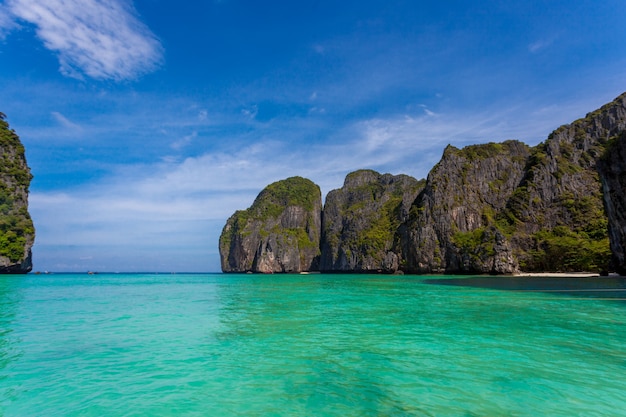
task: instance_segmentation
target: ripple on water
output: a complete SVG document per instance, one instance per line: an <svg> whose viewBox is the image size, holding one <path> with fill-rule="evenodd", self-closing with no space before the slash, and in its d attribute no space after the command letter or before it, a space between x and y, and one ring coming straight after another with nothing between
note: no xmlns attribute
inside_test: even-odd
<svg viewBox="0 0 626 417"><path fill-rule="evenodd" d="M626 407L625 349L624 303L535 292L507 292L496 289L426 284L423 278L340 275L296 276L178 275L174 276L124 275L90 277L59 275L41 279L28 277L0 282L0 414L5 416L178 415L454 416L517 415L613 415Z"/></svg>

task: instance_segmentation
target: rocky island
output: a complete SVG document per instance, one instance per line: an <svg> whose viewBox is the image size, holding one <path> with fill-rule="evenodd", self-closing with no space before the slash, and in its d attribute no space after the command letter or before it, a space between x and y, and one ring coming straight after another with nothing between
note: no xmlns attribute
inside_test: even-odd
<svg viewBox="0 0 626 417"><path fill-rule="evenodd" d="M7 274L28 273L32 268L32 256L31 249L33 245L35 236L34 226L28 211L28 199L29 187L32 176L26 161L24 148L17 134L9 127L4 114L0 112L0 273Z"/></svg>
<svg viewBox="0 0 626 417"><path fill-rule="evenodd" d="M290 272L475 273L506 274L520 272L566 272L585 271L626 273L626 93L581 119L556 129L545 141L533 147L514 140L470 146L460 149L450 146L445 149L441 160L424 180L363 170L348 174L342 188L329 192L322 209L319 187L308 180L296 177L272 184L262 191L248 210L236 212L226 223L219 244L223 272Z"/></svg>
<svg viewBox="0 0 626 417"><path fill-rule="evenodd" d="M320 188L309 180L299 177L293 177L271 184L262 191L249 209L235 212L228 220L220 238L221 265L224 272L233 272L250 271L266 273L283 272L291 273L313 271L319 269L322 202Z"/></svg>

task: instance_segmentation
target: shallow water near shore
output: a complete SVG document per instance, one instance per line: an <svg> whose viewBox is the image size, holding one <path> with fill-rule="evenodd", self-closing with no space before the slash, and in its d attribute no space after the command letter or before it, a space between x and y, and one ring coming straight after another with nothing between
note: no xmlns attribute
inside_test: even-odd
<svg viewBox="0 0 626 417"><path fill-rule="evenodd" d="M57 275L0 276L0 415L7 416L384 416L521 416L622 415L626 407L626 308L624 288L606 286L598 293L518 286L509 291L450 277L351 275L238 275L207 274L187 275L129 274Z"/></svg>

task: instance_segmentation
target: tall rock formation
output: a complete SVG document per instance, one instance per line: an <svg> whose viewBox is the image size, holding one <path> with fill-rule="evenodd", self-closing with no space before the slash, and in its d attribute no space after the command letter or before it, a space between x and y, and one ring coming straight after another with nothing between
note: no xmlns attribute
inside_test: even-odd
<svg viewBox="0 0 626 417"><path fill-rule="evenodd" d="M518 141L467 146L461 150L449 145L444 151L442 159L430 172L426 180L419 181L404 175L380 174L369 169L348 174L342 188L329 192L322 216L318 187L300 177L273 184L261 193L251 208L234 214L228 221L220 239L223 271L294 272L317 269L328 272L484 273L606 271L613 269L626 275L626 92L612 102L574 122L556 129L543 143L530 147ZM291 197L295 194L310 196L302 200Z"/></svg>
<svg viewBox="0 0 626 417"><path fill-rule="evenodd" d="M598 132L597 141L604 141L605 152L598 164L599 173L602 180L603 193L607 217L613 265L614 269L622 275L626 275L626 93L618 97L611 103L588 115L586 119L587 123L581 121L581 128L587 128L586 134L589 134L589 130Z"/></svg>
<svg viewBox="0 0 626 417"><path fill-rule="evenodd" d="M438 272L461 273L510 273L520 269L524 271L608 271L611 253L607 226L611 232L611 243L617 267L624 264L624 203L619 196L624 196L623 168L625 164L619 145L623 146L626 117L624 105L626 94L613 102L568 125L561 126L551 134L546 141L532 148L515 141L493 144L469 146L461 150L449 147L444 152L442 160L430 173L425 189L416 199L404 234L407 238L404 248L408 271L421 273ZM615 148L606 153L612 143Z"/></svg>
<svg viewBox="0 0 626 417"><path fill-rule="evenodd" d="M319 266L321 217L321 193L319 187L309 180L299 177L293 177L269 185L259 194L250 208L242 211L238 211L229 218L220 237L219 246L222 270L226 272L253 272L268 273L317 271Z"/></svg>
<svg viewBox="0 0 626 417"><path fill-rule="evenodd" d="M601 162L601 167L600 171L603 179L603 187L606 210L609 220L609 233L613 264L614 269L622 275L626 275L626 133L623 132L614 139L605 157Z"/></svg>
<svg viewBox="0 0 626 417"><path fill-rule="evenodd" d="M494 143L469 146L460 150L452 146L445 148L442 159L430 172L424 189L415 200L408 220L402 228L404 258L406 259L405 271L415 273L511 273L517 271L518 266L508 239L494 224L494 218L505 206L523 177L527 159L530 153L529 147L519 141L508 141L500 144Z"/></svg>
<svg viewBox="0 0 626 417"><path fill-rule="evenodd" d="M399 241L398 228L406 219L412 202L423 187L423 182L405 175L380 174L370 170L359 170L348 175L342 188L328 193L323 213L321 259L320 270L326 272L379 272L392 273L398 271L402 265L401 253L398 249Z"/></svg>
<svg viewBox="0 0 626 417"><path fill-rule="evenodd" d="M26 162L24 148L18 136L9 126L5 119L5 115L0 112L0 273L7 274L26 273L32 270L32 256L31 249L34 243L35 233L34 227L28 211L28 197L29 187L32 176Z"/></svg>
<svg viewBox="0 0 626 417"><path fill-rule="evenodd" d="M608 232L609 219L604 208L602 186L598 163L605 153L610 139L623 130L626 120L624 113L622 98L568 125L562 126L549 135L548 139L534 148L528 162L525 175L508 204L503 216L506 221L503 226L511 236L522 268L527 271L542 271L549 270L572 271L580 270L605 271L609 268L610 252Z"/></svg>

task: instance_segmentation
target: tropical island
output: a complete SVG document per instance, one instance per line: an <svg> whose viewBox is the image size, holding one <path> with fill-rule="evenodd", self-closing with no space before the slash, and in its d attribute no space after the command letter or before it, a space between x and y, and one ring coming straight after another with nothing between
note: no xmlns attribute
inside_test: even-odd
<svg viewBox="0 0 626 417"><path fill-rule="evenodd" d="M289 273L315 272L376 273L397 273L510 274L524 272L568 272L589 271L604 274L613 271L626 275L626 93L606 105L567 125L559 127L543 142L533 147L515 140L456 148L449 145L426 179L418 180L406 175L381 174L371 170L361 170L348 174L342 188L329 192L323 205L319 186L305 178L293 177L268 185L257 197L250 208L236 212L227 220L219 240L222 272Z"/></svg>
<svg viewBox="0 0 626 417"><path fill-rule="evenodd" d="M449 274L505 274L543 272L591 272L605 274L611 271L626 275L626 93L581 119L555 129L544 142L532 147L516 140L467 146L461 149L449 145L426 179L418 180L407 175L381 174L372 170L361 170L348 174L341 188L329 192L323 204L320 187L305 178L293 177L271 184L261 191L249 209L235 212L227 221L219 240L222 272L291 273L311 272ZM19 139L0 112L0 142L2 162L0 168L0 273L26 273L32 269L32 249L35 232L28 210L28 190L32 177Z"/></svg>

